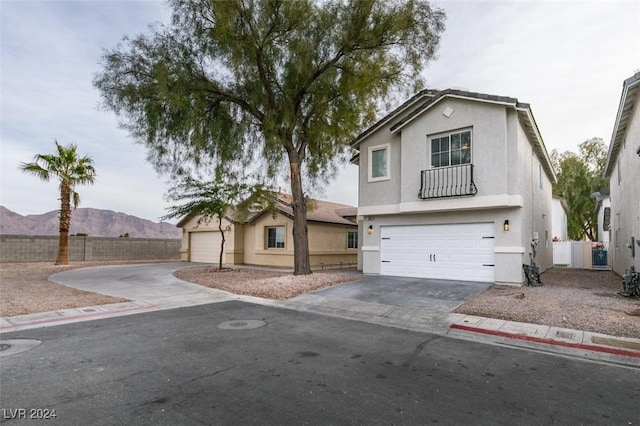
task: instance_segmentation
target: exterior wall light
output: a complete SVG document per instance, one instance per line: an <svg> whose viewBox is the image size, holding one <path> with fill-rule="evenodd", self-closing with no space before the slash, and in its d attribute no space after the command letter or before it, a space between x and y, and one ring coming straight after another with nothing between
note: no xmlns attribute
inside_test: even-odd
<svg viewBox="0 0 640 426"><path fill-rule="evenodd" d="M503 227L504 231L509 231L510 229L510 227L509 220L505 220L504 223Z"/></svg>
<svg viewBox="0 0 640 426"><path fill-rule="evenodd" d="M373 226L371 225L370 224L367 230L367 232L369 235L373 234Z"/></svg>

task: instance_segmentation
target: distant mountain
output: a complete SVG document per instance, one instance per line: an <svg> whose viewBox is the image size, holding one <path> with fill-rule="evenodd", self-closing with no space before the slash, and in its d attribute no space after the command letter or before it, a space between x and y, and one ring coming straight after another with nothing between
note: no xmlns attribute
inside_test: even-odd
<svg viewBox="0 0 640 426"><path fill-rule="evenodd" d="M89 208L79 208L72 213L70 234L83 233L96 237L118 237L128 232L129 238L181 238L182 231L174 225L169 223L159 223L118 212ZM44 214L23 216L0 205L0 234L45 235L59 235L59 211L52 211Z"/></svg>

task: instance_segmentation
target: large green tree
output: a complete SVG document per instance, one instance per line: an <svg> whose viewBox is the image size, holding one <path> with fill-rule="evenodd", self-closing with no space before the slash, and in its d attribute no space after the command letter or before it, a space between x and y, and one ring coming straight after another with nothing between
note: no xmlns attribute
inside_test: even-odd
<svg viewBox="0 0 640 426"><path fill-rule="evenodd" d="M566 199L569 209L567 224L569 238L576 240L588 239L592 241L598 241L597 216L595 212L595 200L590 196L609 184L602 176L607 156L607 148L601 138L592 138L578 145L578 153L567 151L561 154L556 150L552 151L551 157L559 182L553 187L553 193Z"/></svg>
<svg viewBox="0 0 640 426"><path fill-rule="evenodd" d="M223 176L240 173L266 183L283 176L290 181L293 202L294 274L310 274L305 195L306 186L324 182L335 170L335 159L349 151L349 142L373 121L381 104L399 89L414 90L422 85L421 72L434 56L444 27L444 13L424 0L295 0L169 0L173 13L171 26L152 29L149 34L127 40L103 56L103 68L93 82L102 95L106 108L117 113L122 123L138 141L147 145L150 159L158 170L176 175L192 173L195 167Z"/></svg>
<svg viewBox="0 0 640 426"><path fill-rule="evenodd" d="M57 152L53 154L36 154L32 163L20 163L20 168L25 172L32 174L45 181L55 178L59 180L60 203L59 224L59 247L56 265L68 265L68 241L71 218L71 204L75 210L79 204L80 196L75 190L76 185L94 183L96 174L93 161L89 156L79 156L75 143L65 147L55 141Z"/></svg>

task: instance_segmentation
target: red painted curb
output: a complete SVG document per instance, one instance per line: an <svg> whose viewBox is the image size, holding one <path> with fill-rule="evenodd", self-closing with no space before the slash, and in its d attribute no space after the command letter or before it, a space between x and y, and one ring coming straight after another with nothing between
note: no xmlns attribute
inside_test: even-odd
<svg viewBox="0 0 640 426"><path fill-rule="evenodd" d="M156 306L142 306L138 307L116 310L106 311L101 311L93 313L89 313L71 316L62 316L53 318L49 318L28 322L18 324L14 324L7 326L1 326L0 331L12 329L18 327L39 324L54 322L64 321L73 319L102 316L109 316L112 314L141 310L145 310L154 309ZM9 322L11 321L7 319Z"/></svg>
<svg viewBox="0 0 640 426"><path fill-rule="evenodd" d="M622 349L607 347L566 342L524 335L472 327L456 324L452 324L449 328L490 335L517 339L527 341L566 347L578 349L582 349L607 353L615 355L627 356L636 358L640 358L640 352Z"/></svg>

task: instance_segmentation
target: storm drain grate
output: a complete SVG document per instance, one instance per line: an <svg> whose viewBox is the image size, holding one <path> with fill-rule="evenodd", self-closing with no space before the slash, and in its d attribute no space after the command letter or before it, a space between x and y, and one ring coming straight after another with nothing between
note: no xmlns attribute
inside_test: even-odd
<svg viewBox="0 0 640 426"><path fill-rule="evenodd" d="M231 321L228 321L221 323L217 326L219 329L230 330L243 330L254 329L262 327L268 324L264 321L260 320L235 320Z"/></svg>
<svg viewBox="0 0 640 426"><path fill-rule="evenodd" d="M11 347L11 345L10 344L0 343L0 351L4 351L10 349Z"/></svg>

